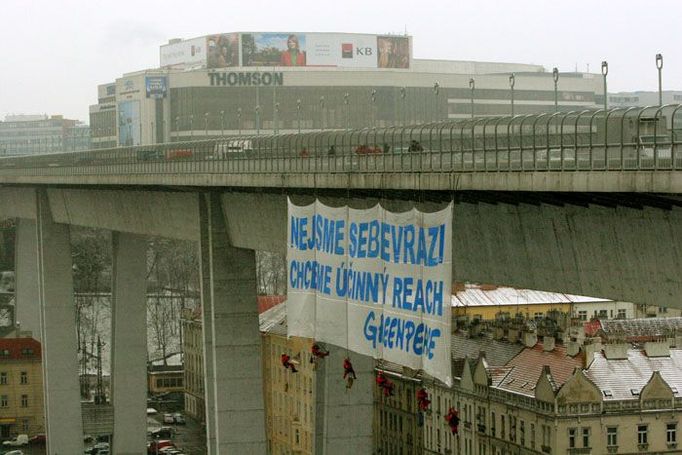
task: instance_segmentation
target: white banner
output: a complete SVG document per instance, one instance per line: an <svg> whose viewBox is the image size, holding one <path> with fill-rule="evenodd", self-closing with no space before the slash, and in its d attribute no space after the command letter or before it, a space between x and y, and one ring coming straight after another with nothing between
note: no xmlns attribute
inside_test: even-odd
<svg viewBox="0 0 682 455"><path fill-rule="evenodd" d="M402 213L391 213L379 206L364 210L328 207L319 202L303 207L295 206L289 200L288 215L288 294L287 305L288 335L312 338L362 354L397 363L415 369L420 369L450 385L452 381L450 353L452 246L452 205L437 213L422 213L415 209Z"/></svg>

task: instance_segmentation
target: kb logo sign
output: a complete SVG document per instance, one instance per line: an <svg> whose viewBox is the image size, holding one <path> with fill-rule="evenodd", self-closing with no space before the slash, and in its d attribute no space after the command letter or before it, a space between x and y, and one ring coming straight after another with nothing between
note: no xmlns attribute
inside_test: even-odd
<svg viewBox="0 0 682 455"><path fill-rule="evenodd" d="M373 50L371 47L367 47L361 48L363 47L357 47L356 50L356 55L363 56L369 56L373 55Z"/></svg>

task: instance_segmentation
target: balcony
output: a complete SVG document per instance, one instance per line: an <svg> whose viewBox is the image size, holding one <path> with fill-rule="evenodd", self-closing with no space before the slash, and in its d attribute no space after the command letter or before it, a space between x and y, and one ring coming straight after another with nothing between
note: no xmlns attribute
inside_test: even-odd
<svg viewBox="0 0 682 455"><path fill-rule="evenodd" d="M567 452L568 454L573 455L580 455L591 454L593 450L589 447L585 447L587 448L569 448Z"/></svg>
<svg viewBox="0 0 682 455"><path fill-rule="evenodd" d="M541 448L542 452L544 453L551 454L552 451L551 446L542 445Z"/></svg>
<svg viewBox="0 0 682 455"><path fill-rule="evenodd" d="M638 450L643 451L649 450L648 449L649 445L648 443L644 443L642 444L638 444Z"/></svg>
<svg viewBox="0 0 682 455"><path fill-rule="evenodd" d="M618 452L618 446L609 446L608 445L607 450L609 454L614 454Z"/></svg>

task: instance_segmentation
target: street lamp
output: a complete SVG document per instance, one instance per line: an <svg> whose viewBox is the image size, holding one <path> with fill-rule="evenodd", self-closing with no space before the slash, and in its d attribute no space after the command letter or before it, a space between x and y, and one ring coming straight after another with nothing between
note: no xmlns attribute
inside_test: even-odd
<svg viewBox="0 0 682 455"><path fill-rule="evenodd" d="M209 114L207 111L204 115L205 133L205 137L208 137L208 120Z"/></svg>
<svg viewBox="0 0 682 455"><path fill-rule="evenodd" d="M279 102L275 102L274 107L274 130L275 134L277 134L279 130L278 121L280 107L280 103Z"/></svg>
<svg viewBox="0 0 682 455"><path fill-rule="evenodd" d="M663 59L662 54L658 53L657 55L656 53L656 66L658 70L658 81L659 101L659 106L663 106L662 97L662 77Z"/></svg>
<svg viewBox="0 0 682 455"><path fill-rule="evenodd" d="M241 122L242 110L240 106L237 110L238 126L238 134L241 135Z"/></svg>
<svg viewBox="0 0 682 455"><path fill-rule="evenodd" d="M474 118L474 108L475 88L475 82L474 78L470 78L469 82L469 86L471 91L471 118Z"/></svg>
<svg viewBox="0 0 682 455"><path fill-rule="evenodd" d="M435 98L434 113L434 120L437 121L438 119L438 110L439 112L438 105L438 98L440 86L439 82L435 82L433 86L433 90Z"/></svg>
<svg viewBox="0 0 682 455"><path fill-rule="evenodd" d="M224 110L222 110L220 111L221 121L221 137L224 136Z"/></svg>
<svg viewBox="0 0 682 455"><path fill-rule="evenodd" d="M558 85L559 73L558 68L554 67L552 72L554 84L554 98L555 112L559 111L558 110Z"/></svg>
<svg viewBox="0 0 682 455"><path fill-rule="evenodd" d="M325 102L325 98L324 96L320 96L320 102L319 100L320 108L320 118L321 130L324 130L325 125L324 124L324 114Z"/></svg>
<svg viewBox="0 0 682 455"><path fill-rule="evenodd" d="M178 116L176 116L175 121L175 127L176 135L176 139L179 138L179 125L180 117Z"/></svg>
<svg viewBox="0 0 682 455"><path fill-rule="evenodd" d="M350 118L350 114L349 99L350 95L348 92L344 93L344 103L346 106L346 129L349 129Z"/></svg>
<svg viewBox="0 0 682 455"><path fill-rule="evenodd" d="M400 91L400 95L402 102L401 101L402 106L401 108L403 119L403 126L407 125L406 124L406 113L405 108L406 88L401 86Z"/></svg>
<svg viewBox="0 0 682 455"><path fill-rule="evenodd" d="M260 107L261 106L257 105L255 107L256 124L256 128L257 136L261 135L260 134Z"/></svg>
<svg viewBox="0 0 682 455"><path fill-rule="evenodd" d="M193 135L193 122L194 116L192 113L189 117L190 132L190 136L192 139Z"/></svg>
<svg viewBox="0 0 682 455"><path fill-rule="evenodd" d="M301 131L301 122L300 118L301 104L301 99L297 99L296 104L297 102L297 122L298 132L300 135Z"/></svg>
<svg viewBox="0 0 682 455"><path fill-rule="evenodd" d="M515 80L515 76L512 72L509 77L509 81L511 93L511 115L513 118L514 114L514 94Z"/></svg>
<svg viewBox="0 0 682 455"><path fill-rule="evenodd" d="M377 92L376 89L372 89L370 94L372 106L371 105L372 115L372 126L376 128L376 109L375 111L376 96Z"/></svg>
<svg viewBox="0 0 682 455"><path fill-rule="evenodd" d="M604 111L606 112L608 107L607 98L607 84L608 66L608 62L606 61L602 61L601 64L601 70L603 77L603 82L604 104Z"/></svg>

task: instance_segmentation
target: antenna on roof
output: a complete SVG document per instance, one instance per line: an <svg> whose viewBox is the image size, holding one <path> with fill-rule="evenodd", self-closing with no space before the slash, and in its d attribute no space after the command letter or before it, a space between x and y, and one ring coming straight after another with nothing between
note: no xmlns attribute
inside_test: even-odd
<svg viewBox="0 0 682 455"><path fill-rule="evenodd" d="M408 33L407 30L407 26L405 23L404 28L404 34L406 37Z"/></svg>

